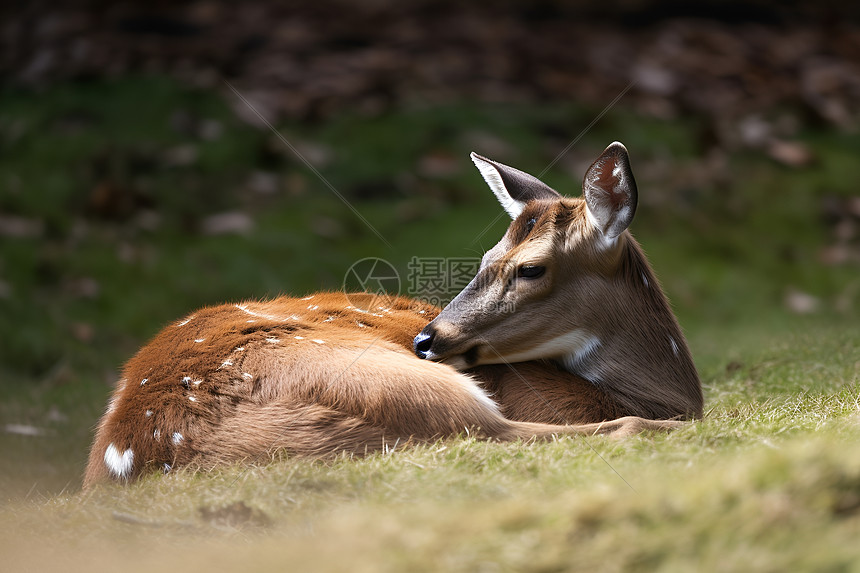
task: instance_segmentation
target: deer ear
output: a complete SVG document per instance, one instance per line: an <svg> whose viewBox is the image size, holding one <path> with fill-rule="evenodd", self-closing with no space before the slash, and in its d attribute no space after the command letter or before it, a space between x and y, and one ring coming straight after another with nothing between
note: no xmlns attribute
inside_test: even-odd
<svg viewBox="0 0 860 573"><path fill-rule="evenodd" d="M539 199L557 199L561 197L558 193L535 177L519 170L493 161L478 155L473 152L470 156L474 163L502 206L512 219L516 219L529 201Z"/></svg>
<svg viewBox="0 0 860 573"><path fill-rule="evenodd" d="M638 199L637 187L629 163L627 149L620 142L614 142L607 147L596 161L590 166L585 175L583 183L583 191L592 221L607 239L614 239L626 229L632 221L636 210Z"/></svg>

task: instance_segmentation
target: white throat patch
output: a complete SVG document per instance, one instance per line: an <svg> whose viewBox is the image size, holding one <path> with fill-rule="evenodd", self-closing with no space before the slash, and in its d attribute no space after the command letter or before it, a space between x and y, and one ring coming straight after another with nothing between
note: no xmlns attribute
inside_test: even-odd
<svg viewBox="0 0 860 573"><path fill-rule="evenodd" d="M516 362L546 358L556 358L561 360L566 369L573 371L586 357L600 346L600 341L598 337L583 329L577 329L544 342L533 348L513 355L505 356L506 361Z"/></svg>

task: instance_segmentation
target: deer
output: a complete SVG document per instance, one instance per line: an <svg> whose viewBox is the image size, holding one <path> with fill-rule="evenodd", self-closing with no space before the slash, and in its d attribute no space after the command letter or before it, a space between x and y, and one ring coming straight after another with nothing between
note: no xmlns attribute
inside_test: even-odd
<svg viewBox="0 0 860 573"><path fill-rule="evenodd" d="M472 153L472 160L512 221L503 238L483 256L477 275L444 309L407 297L369 293L320 292L301 297L283 297L204 307L168 325L126 363L96 429L84 478L85 489L102 482L128 483L145 474L185 467L208 469L227 463L253 464L279 453L299 457L323 458L335 455L360 455L467 434L489 441L546 440L561 436L627 436L646 431L669 431L702 416L703 399L700 382L686 340L649 263L628 229L639 199L626 148L617 142L610 144L584 174L582 197L564 197L532 175Z"/></svg>

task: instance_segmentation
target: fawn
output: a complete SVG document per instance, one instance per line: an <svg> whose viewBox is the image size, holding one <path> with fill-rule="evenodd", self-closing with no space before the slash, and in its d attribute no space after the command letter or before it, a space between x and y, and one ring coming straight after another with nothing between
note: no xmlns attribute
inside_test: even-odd
<svg viewBox="0 0 860 573"><path fill-rule="evenodd" d="M513 221L502 240L484 255L477 276L444 310L409 298L333 292L203 308L166 327L127 363L97 429L84 480L85 487L104 480L130 481L149 469L166 471L191 463L203 468L226 462L257 461L277 450L299 456L323 456L340 452L363 454L401 443L433 440L466 431L487 439L511 440L580 434L627 435L649 429L668 430L703 414L701 385L683 334L640 247L627 230L637 207L637 190L625 147L616 141L606 149L585 173L582 198L565 198L533 176L474 154L472 160Z"/></svg>

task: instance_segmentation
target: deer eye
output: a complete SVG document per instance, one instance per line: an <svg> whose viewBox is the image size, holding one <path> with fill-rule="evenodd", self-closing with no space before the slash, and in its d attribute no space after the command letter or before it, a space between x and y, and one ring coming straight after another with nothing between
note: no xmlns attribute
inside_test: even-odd
<svg viewBox="0 0 860 573"><path fill-rule="evenodd" d="M536 223L536 219L534 218L529 218L526 224L526 234L530 233L533 229Z"/></svg>
<svg viewBox="0 0 860 573"><path fill-rule="evenodd" d="M545 266L528 265L524 265L519 267L517 275L518 277L531 279L538 278L544 274L545 270Z"/></svg>

